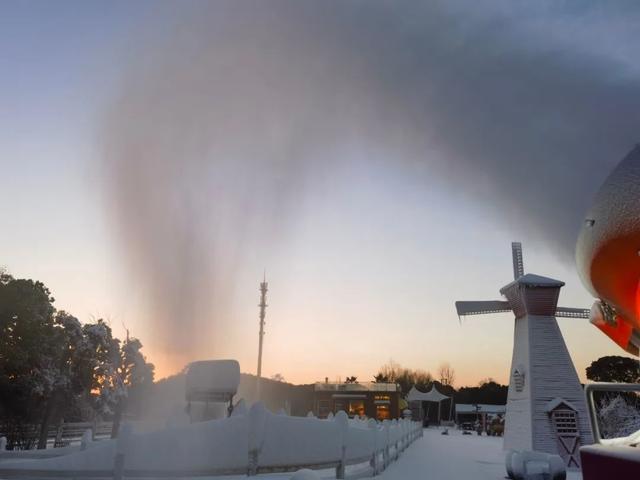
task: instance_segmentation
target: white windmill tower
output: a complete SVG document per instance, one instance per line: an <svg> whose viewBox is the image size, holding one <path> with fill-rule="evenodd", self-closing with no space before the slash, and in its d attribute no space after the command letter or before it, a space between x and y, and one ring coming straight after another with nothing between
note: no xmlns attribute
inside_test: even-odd
<svg viewBox="0 0 640 480"><path fill-rule="evenodd" d="M561 455L569 468L580 468L579 446L592 443L592 435L583 390L555 317L588 318L590 310L584 309L556 307L560 290L564 282L532 274L524 274L521 244L513 242L512 247L514 280L499 291L507 299L499 301L469 301L455 302L458 316L511 312L515 313L514 344L508 393L504 445L505 449L538 451Z"/></svg>

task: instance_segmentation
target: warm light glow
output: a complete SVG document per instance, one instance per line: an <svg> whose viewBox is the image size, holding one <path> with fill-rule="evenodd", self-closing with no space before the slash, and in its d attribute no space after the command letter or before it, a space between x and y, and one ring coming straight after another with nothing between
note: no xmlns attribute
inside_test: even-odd
<svg viewBox="0 0 640 480"><path fill-rule="evenodd" d="M639 279L636 289L636 327L640 327L640 281Z"/></svg>

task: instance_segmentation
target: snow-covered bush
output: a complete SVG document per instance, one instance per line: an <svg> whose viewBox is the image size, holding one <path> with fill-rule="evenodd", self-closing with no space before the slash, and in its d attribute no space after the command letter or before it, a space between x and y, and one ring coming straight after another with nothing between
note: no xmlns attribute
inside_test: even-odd
<svg viewBox="0 0 640 480"><path fill-rule="evenodd" d="M600 408L598 414L599 426L602 437L607 439L614 438L625 437L640 430L640 398L635 401L630 397L628 402L621 394L614 397L603 398L600 402Z"/></svg>

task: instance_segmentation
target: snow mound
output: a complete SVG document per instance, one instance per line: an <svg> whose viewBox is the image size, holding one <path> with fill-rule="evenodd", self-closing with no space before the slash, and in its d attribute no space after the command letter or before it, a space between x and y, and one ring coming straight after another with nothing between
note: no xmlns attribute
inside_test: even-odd
<svg viewBox="0 0 640 480"><path fill-rule="evenodd" d="M289 479L294 480L321 480L321 477L315 471L307 469L303 469L294 473L294 475Z"/></svg>

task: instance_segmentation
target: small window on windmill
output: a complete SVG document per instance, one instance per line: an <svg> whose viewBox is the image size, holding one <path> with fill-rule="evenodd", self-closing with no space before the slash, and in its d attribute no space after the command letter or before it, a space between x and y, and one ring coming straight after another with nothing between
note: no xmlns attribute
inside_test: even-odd
<svg viewBox="0 0 640 480"><path fill-rule="evenodd" d="M577 415L574 411L567 409L558 409L552 412L552 419L555 431L559 435L578 435Z"/></svg>
<svg viewBox="0 0 640 480"><path fill-rule="evenodd" d="M513 376L514 385L517 392L522 392L524 388L525 382L525 376L524 369L521 367L516 367L518 368L514 369Z"/></svg>

